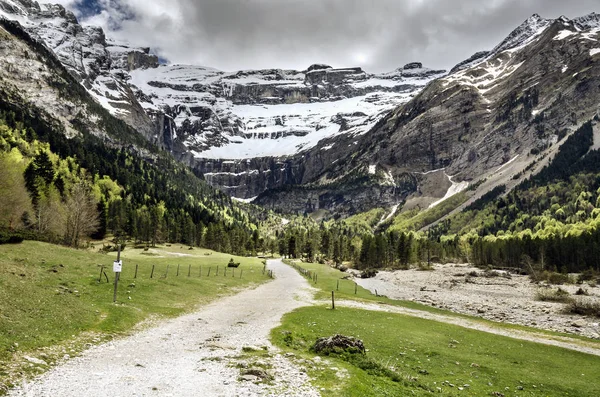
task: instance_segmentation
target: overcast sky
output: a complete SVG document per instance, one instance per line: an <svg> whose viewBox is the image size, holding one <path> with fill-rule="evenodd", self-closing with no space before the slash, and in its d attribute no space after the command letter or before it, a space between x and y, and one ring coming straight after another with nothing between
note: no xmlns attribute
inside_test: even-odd
<svg viewBox="0 0 600 397"><path fill-rule="evenodd" d="M229 71L243 69L278 68L304 69L314 63L324 63L337 67L360 66L371 72L390 71L411 61L421 61L427 67L448 69L478 51L492 48L534 12L546 18L555 18L563 15L574 17L600 11L599 0L232 0L42 0L64 5L75 12L83 23L102 26L110 37L127 40L133 44L151 47L154 52L173 63L193 63Z"/></svg>

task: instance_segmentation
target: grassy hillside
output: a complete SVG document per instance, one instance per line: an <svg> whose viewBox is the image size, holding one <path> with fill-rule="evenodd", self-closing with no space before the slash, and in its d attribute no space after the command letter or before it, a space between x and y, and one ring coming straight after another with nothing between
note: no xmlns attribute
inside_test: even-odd
<svg viewBox="0 0 600 397"><path fill-rule="evenodd" d="M124 265L119 286L117 304L113 303L113 280L112 263L117 253L104 254L72 249L44 243L28 241L18 245L0 245L0 383L9 383L12 376L21 371L34 371L23 359L24 354L36 357L43 355L48 363L54 362L67 353L73 355L86 343L98 338L126 332L141 321L158 316L176 316L223 295L231 294L240 288L267 281L267 276L262 274L263 264L257 258L242 258L201 249L190 250L186 247L176 246L151 249L127 249L121 254ZM224 268L231 258L241 263L234 276L232 268L224 275ZM109 283L100 273L101 265L105 265ZM134 279L136 264L138 268L138 277ZM155 274L150 280L153 265ZM177 277L177 265L181 266Z"/></svg>

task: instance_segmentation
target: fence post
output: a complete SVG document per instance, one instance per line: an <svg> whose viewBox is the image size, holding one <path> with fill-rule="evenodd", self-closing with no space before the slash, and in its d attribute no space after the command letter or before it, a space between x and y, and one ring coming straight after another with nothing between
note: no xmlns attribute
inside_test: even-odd
<svg viewBox="0 0 600 397"><path fill-rule="evenodd" d="M219 271L219 267L217 264L216 272L216 276L218 276Z"/></svg>
<svg viewBox="0 0 600 397"><path fill-rule="evenodd" d="M338 278L337 283L336 290L339 291L339 280Z"/></svg>
<svg viewBox="0 0 600 397"><path fill-rule="evenodd" d="M226 277L228 267L225 267L224 273L224 277Z"/></svg>
<svg viewBox="0 0 600 397"><path fill-rule="evenodd" d="M355 291L354 292L356 296L357 293L357 284L355 281Z"/></svg>
<svg viewBox="0 0 600 397"><path fill-rule="evenodd" d="M335 308L335 302L334 291L332 291L332 310L336 309Z"/></svg>
<svg viewBox="0 0 600 397"><path fill-rule="evenodd" d="M191 273L191 263L188 268L188 277L190 277Z"/></svg>
<svg viewBox="0 0 600 397"><path fill-rule="evenodd" d="M155 265L153 264L151 273L150 277L152 280L154 272L155 268Z"/></svg>
<svg viewBox="0 0 600 397"><path fill-rule="evenodd" d="M242 278L243 270L244 269L240 269L240 280Z"/></svg>
<svg viewBox="0 0 600 397"><path fill-rule="evenodd" d="M134 279L137 279L138 268L138 264L136 264Z"/></svg>
<svg viewBox="0 0 600 397"><path fill-rule="evenodd" d="M179 276L180 264L178 264L177 268L177 272L176 276L178 277Z"/></svg>
<svg viewBox="0 0 600 397"><path fill-rule="evenodd" d="M212 267L210 265L209 270L207 276L208 278L210 275Z"/></svg>

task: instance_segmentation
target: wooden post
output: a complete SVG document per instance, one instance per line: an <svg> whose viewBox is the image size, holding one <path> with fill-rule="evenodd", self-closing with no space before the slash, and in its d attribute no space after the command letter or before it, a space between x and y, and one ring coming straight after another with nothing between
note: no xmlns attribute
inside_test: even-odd
<svg viewBox="0 0 600 397"><path fill-rule="evenodd" d="M102 282L101 281L102 275L104 271L104 267L102 264L100 271L100 273L98 283Z"/></svg>
<svg viewBox="0 0 600 397"><path fill-rule="evenodd" d="M316 273L315 276L315 285L318 281L318 277Z"/></svg>
<svg viewBox="0 0 600 397"><path fill-rule="evenodd" d="M263 270L262 274L264 275L266 270L266 265L267 267L266 263L263 268Z"/></svg>
<svg viewBox="0 0 600 397"><path fill-rule="evenodd" d="M138 264L136 264L134 279L137 279L138 268Z"/></svg>
<svg viewBox="0 0 600 397"><path fill-rule="evenodd" d="M191 263L188 268L188 277L190 277L191 273Z"/></svg>
<svg viewBox="0 0 600 397"><path fill-rule="evenodd" d="M178 264L177 269L176 277L178 277L179 276L180 264Z"/></svg>
<svg viewBox="0 0 600 397"><path fill-rule="evenodd" d="M120 272L115 272L114 292L113 295L113 303L116 302L117 298L117 291ZM121 248L119 243L118 245L117 262L121 261L120 260Z"/></svg>
<svg viewBox="0 0 600 397"><path fill-rule="evenodd" d="M235 276L235 268L232 269L233 275L232 277L234 278Z"/></svg>
<svg viewBox="0 0 600 397"><path fill-rule="evenodd" d="M378 293L376 288L375 291L375 295L378 296Z"/></svg>
<svg viewBox="0 0 600 397"><path fill-rule="evenodd" d="M226 275L228 267L225 267L224 273L224 277L226 277Z"/></svg>
<svg viewBox="0 0 600 397"><path fill-rule="evenodd" d="M240 280L242 278L243 270L244 269L240 269Z"/></svg>
<svg viewBox="0 0 600 397"><path fill-rule="evenodd" d="M355 291L354 292L356 296L357 293L357 284L355 281Z"/></svg>
<svg viewBox="0 0 600 397"><path fill-rule="evenodd" d="M153 264L151 273L150 277L152 280L154 272L155 268L155 265Z"/></svg>
<svg viewBox="0 0 600 397"><path fill-rule="evenodd" d="M216 276L218 276L219 271L219 267L217 264L216 272Z"/></svg>
<svg viewBox="0 0 600 397"><path fill-rule="evenodd" d="M210 276L211 271L212 267L209 267L209 270L207 276Z"/></svg>
<svg viewBox="0 0 600 397"><path fill-rule="evenodd" d="M339 291L339 278L337 281L337 285L336 290Z"/></svg>
<svg viewBox="0 0 600 397"><path fill-rule="evenodd" d="M335 308L335 301L334 292L333 290L331 295L332 297L332 310L336 309Z"/></svg>

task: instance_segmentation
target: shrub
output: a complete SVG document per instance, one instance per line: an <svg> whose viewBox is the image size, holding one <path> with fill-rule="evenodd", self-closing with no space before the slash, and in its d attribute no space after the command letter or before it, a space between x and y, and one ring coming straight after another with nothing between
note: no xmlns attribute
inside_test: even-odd
<svg viewBox="0 0 600 397"><path fill-rule="evenodd" d="M237 268L241 265L240 264L239 262L234 262L234 260L235 259L231 258L227 266L227 267L232 268Z"/></svg>
<svg viewBox="0 0 600 397"><path fill-rule="evenodd" d="M580 299L573 299L565 309L566 313L597 317L600 318L600 302L596 301Z"/></svg>
<svg viewBox="0 0 600 397"><path fill-rule="evenodd" d="M580 288L576 291L575 295L582 296L587 296L589 295L588 291L582 288Z"/></svg>
<svg viewBox="0 0 600 397"><path fill-rule="evenodd" d="M367 269L363 271L362 272L360 276L362 279L371 278L376 276L378 272L376 269Z"/></svg>
<svg viewBox="0 0 600 397"><path fill-rule="evenodd" d="M537 291L536 296L536 300L543 301L552 302L569 303L573 301L573 299L568 292L560 288L555 290L546 288L542 288Z"/></svg>

